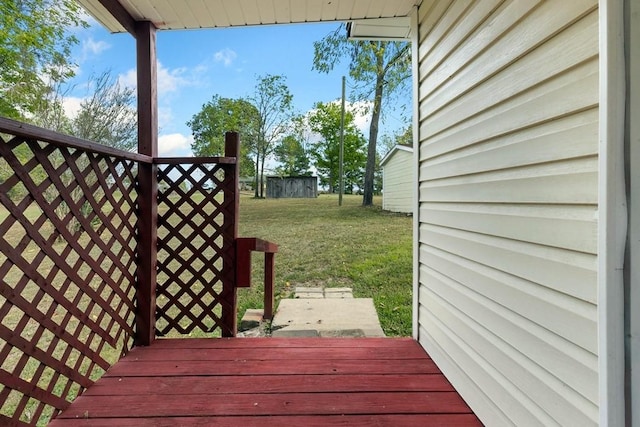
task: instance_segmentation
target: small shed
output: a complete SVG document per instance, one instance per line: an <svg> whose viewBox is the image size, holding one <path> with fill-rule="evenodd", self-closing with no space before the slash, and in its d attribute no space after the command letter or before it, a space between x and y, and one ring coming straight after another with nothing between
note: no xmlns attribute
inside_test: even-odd
<svg viewBox="0 0 640 427"><path fill-rule="evenodd" d="M267 198L316 198L318 194L317 188L318 188L316 176L291 176L287 177L269 176L267 179Z"/></svg>
<svg viewBox="0 0 640 427"><path fill-rule="evenodd" d="M385 155L381 162L381 166L383 170L383 209L394 212L398 212L413 213L414 202L413 189L415 181L415 176L413 164L413 147L402 145L396 145Z"/></svg>

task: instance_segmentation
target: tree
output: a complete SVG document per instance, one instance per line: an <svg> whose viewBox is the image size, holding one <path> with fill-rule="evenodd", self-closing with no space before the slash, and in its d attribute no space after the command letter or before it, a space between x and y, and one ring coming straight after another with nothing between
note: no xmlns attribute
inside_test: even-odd
<svg viewBox="0 0 640 427"><path fill-rule="evenodd" d="M56 82L61 82L73 76L73 64L69 61L71 49L78 41L76 37L68 32L68 28L87 25L82 19L81 9L76 0L5 0L0 5L0 116L21 119L33 114L47 85L45 80L50 79Z"/></svg>
<svg viewBox="0 0 640 427"><path fill-rule="evenodd" d="M121 85L117 78L112 75L110 71L106 71L90 77L87 84L88 90L87 96L81 101L78 113L73 117L58 118L56 113L50 117L55 120L59 120L59 124L64 125L61 131L70 133L74 136L122 150L131 151L137 147L137 110L135 106L135 93L133 89ZM66 187L72 187L71 198L76 201L81 200L85 197L83 189L79 186L68 185L76 179L71 170L67 169L60 178ZM80 207L80 214L87 218L92 218L93 207L86 200ZM56 206L56 211L60 217L66 217L70 208L65 202ZM81 226L76 216L72 218L67 225L70 231L74 232L80 230ZM89 163L89 159L83 156L75 160L80 170L85 170ZM92 173L83 178L91 189L98 178ZM51 94L52 104L56 104L61 95ZM58 194L54 191L44 195L52 200ZM38 114L37 117L47 117L47 114ZM62 162L62 157L53 161ZM102 191L98 185L98 191Z"/></svg>
<svg viewBox="0 0 640 427"><path fill-rule="evenodd" d="M309 125L312 131L318 134L322 138L311 148L311 154L314 159L314 164L321 178L321 184L327 185L332 193L337 189L339 177L339 158L341 115L341 107L336 103L320 103L315 104L315 108L309 117ZM345 115L344 142L344 166L345 188L352 190L356 186L362 186L362 174L366 161L364 149L366 142L362 134L355 125L353 113L347 111Z"/></svg>
<svg viewBox="0 0 640 427"><path fill-rule="evenodd" d="M404 130L399 133L395 135L396 144L409 146L413 146L413 127L410 123Z"/></svg>
<svg viewBox="0 0 640 427"><path fill-rule="evenodd" d="M383 97L390 97L399 89L406 86L410 80L411 72L411 57L409 44L405 42L375 41L351 41L347 39L344 24L318 42L314 42L314 61L313 68L321 72L329 73L344 57L350 58L350 75L358 84L354 96L358 100L370 99L373 94L372 117L368 140L367 159L364 186L363 205L368 206L373 204L374 180L376 151L379 123L382 111Z"/></svg>
<svg viewBox="0 0 640 427"><path fill-rule="evenodd" d="M106 145L126 151L132 151L137 146L137 111L135 105L135 93L133 89L121 85L117 78L113 76L109 70L100 74L92 76L89 80L88 86L91 91L81 102L79 112L71 121L71 132L74 136Z"/></svg>
<svg viewBox="0 0 640 427"><path fill-rule="evenodd" d="M259 124L258 110L248 101L244 99L236 99L222 98L215 94L212 100L203 105L202 110L193 116L187 124L191 129L194 139L192 150L196 156L224 156L224 134L228 131L237 131L241 137L241 150L240 175L245 176L254 176L255 168L255 163L250 154L255 151L256 140Z"/></svg>
<svg viewBox="0 0 640 427"><path fill-rule="evenodd" d="M310 174L309 170L310 164L305 148L299 138L294 135L289 135L285 137L275 149L275 154L276 158L282 165L278 168L278 172L285 176L302 176Z"/></svg>
<svg viewBox="0 0 640 427"><path fill-rule="evenodd" d="M284 76L267 74L258 78L258 82L251 100L258 112L259 118L259 124L254 152L256 161L256 175L255 198L264 197L264 167L267 157L273 153L277 142L283 138L289 131L292 114L292 108L293 97L290 93Z"/></svg>

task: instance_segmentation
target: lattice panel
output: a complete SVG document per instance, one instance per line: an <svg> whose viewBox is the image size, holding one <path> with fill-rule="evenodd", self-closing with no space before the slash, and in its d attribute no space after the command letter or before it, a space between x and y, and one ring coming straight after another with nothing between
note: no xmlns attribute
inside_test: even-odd
<svg viewBox="0 0 640 427"><path fill-rule="evenodd" d="M0 143L0 424L44 424L94 381L132 346L136 268L136 162L83 150L1 134Z"/></svg>
<svg viewBox="0 0 640 427"><path fill-rule="evenodd" d="M222 324L223 312L235 310L235 290L233 284L235 253L234 243L235 197L234 165L224 164L171 164L160 166L158 172L158 252L156 330L157 335L162 336L169 334L205 334L230 331L233 326Z"/></svg>

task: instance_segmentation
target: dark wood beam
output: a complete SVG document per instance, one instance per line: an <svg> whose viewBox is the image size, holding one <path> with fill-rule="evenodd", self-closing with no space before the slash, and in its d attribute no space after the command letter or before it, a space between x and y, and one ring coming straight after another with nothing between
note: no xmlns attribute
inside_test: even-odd
<svg viewBox="0 0 640 427"><path fill-rule="evenodd" d="M136 36L136 21L122 5L119 0L98 0L102 5L130 34Z"/></svg>
<svg viewBox="0 0 640 427"><path fill-rule="evenodd" d="M137 80L138 102L138 152L153 157L157 157L157 140L158 136L157 107L157 68L156 45L156 28L153 23L146 21L140 21L135 24L136 29L135 34L137 41Z"/></svg>
<svg viewBox="0 0 640 427"><path fill-rule="evenodd" d="M139 209L138 230L139 234L138 249L138 282L135 345L150 345L155 338L155 331L157 248L157 164L153 164L140 164L138 177L139 183L138 205ZM158 156L157 90L156 29L151 22L143 21L135 24L135 32L137 43L138 124L138 152L154 158Z"/></svg>

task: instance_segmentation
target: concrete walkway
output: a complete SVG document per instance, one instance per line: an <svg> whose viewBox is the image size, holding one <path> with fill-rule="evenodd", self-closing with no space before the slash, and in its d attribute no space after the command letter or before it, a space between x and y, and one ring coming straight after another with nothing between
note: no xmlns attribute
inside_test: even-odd
<svg viewBox="0 0 640 427"><path fill-rule="evenodd" d="M385 337L384 332L380 326L378 317L373 302L372 298L354 298L350 288L317 288L297 287L295 290L294 299L285 299L281 300L271 326L272 336L279 337Z"/></svg>

